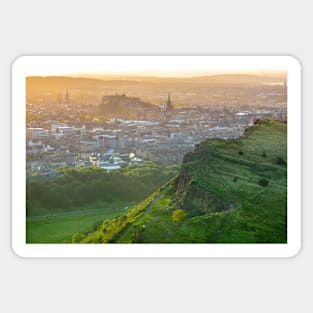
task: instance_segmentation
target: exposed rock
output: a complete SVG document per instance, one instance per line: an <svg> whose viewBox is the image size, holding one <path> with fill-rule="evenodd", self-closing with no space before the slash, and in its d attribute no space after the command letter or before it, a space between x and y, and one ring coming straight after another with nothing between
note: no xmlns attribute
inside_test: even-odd
<svg viewBox="0 0 313 313"><path fill-rule="evenodd" d="M185 155L181 168L180 174L177 179L175 185L176 191L177 201L180 207L187 211L190 216L195 215L211 212L216 212L226 210L230 208L229 204L225 203L215 195L211 193L207 190L198 184L193 178L192 171L188 167L188 163L192 163L193 158L202 160L200 161L205 163L204 158L205 151L201 151L201 145L199 145L197 149L197 153L189 153Z"/></svg>
<svg viewBox="0 0 313 313"><path fill-rule="evenodd" d="M227 210L230 208L228 205L214 195L209 193L203 188L195 184L191 183L185 194L182 205L182 208L186 210L191 215L195 215L203 213L217 212Z"/></svg>

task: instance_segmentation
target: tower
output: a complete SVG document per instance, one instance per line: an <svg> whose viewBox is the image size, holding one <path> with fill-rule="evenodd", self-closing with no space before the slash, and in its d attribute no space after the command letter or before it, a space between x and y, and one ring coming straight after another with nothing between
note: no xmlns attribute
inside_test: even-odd
<svg viewBox="0 0 313 313"><path fill-rule="evenodd" d="M170 97L170 93L168 93L168 97L167 101L159 106L160 112L160 120L162 121L166 121L169 115L168 114L174 109L172 104L171 101Z"/></svg>
<svg viewBox="0 0 313 313"><path fill-rule="evenodd" d="M168 99L166 105L166 109L167 111L171 111L173 108L170 97L170 93L168 93Z"/></svg>

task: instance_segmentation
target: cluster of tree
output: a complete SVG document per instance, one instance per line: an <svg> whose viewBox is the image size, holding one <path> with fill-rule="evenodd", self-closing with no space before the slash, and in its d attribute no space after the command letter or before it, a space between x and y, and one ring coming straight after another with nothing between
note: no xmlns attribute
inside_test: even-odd
<svg viewBox="0 0 313 313"><path fill-rule="evenodd" d="M120 170L108 172L99 168L66 168L62 169L63 175L60 176L53 180L31 182L27 184L27 192L26 196L27 210L28 214L31 214L32 210L39 208L49 209L78 207L95 202L109 202L122 200L131 202L140 201L144 199L156 189L178 173L178 166L164 167L151 162L147 162L142 166L130 166Z"/></svg>

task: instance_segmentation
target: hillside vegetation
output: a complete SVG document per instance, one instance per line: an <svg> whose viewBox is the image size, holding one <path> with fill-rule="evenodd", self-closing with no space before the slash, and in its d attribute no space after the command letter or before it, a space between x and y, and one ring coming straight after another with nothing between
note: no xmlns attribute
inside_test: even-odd
<svg viewBox="0 0 313 313"><path fill-rule="evenodd" d="M53 180L43 180L27 183L27 210L26 237L27 243L58 243L71 242L73 233L88 233L95 230L104 220L113 218L124 214L127 208L145 199L158 188L178 173L178 166L170 166L166 167L148 161L142 166L131 166L109 173L105 170L97 168L63 168L63 175Z"/></svg>
<svg viewBox="0 0 313 313"><path fill-rule="evenodd" d="M82 234L76 234L73 238L73 242L159 243L287 243L287 124L274 121L263 121L248 129L240 140L211 140L201 143L193 153L189 153L185 156L179 176L165 185L155 193L139 205L130 209L118 218L107 220L94 232ZM178 209L182 209L186 213L182 219L175 218Z"/></svg>
<svg viewBox="0 0 313 313"><path fill-rule="evenodd" d="M106 170L98 168L62 168L63 174L55 179L41 180L27 183L27 216L58 211L63 211L70 210L84 206L90 207L93 204L101 203L112 204L121 202L126 203L130 203L141 201L161 185L178 173L178 166L171 166L165 167L152 162L147 162L140 166L131 165L120 170L108 172Z"/></svg>

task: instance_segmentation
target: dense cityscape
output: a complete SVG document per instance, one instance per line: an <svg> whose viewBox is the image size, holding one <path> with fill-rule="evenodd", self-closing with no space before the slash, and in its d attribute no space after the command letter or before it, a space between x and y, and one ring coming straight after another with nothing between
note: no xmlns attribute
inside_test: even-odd
<svg viewBox="0 0 313 313"><path fill-rule="evenodd" d="M38 179L44 177L54 177L60 173L59 167L90 167L95 166L110 171L132 164L141 164L147 161L157 162L163 165L180 164L185 153L194 150L195 146L206 139L214 138L229 139L239 138L248 126L258 119L273 119L287 121L287 87L286 82L274 84L267 89L253 93L242 103L227 103L219 101L214 105L197 104L181 105L181 96L177 97L170 93L160 95L162 102L158 104L145 103L138 97L133 97L117 93L103 96L101 103L86 103L74 100L69 89L64 90L62 95L58 94L55 102L28 102L26 108L27 127L26 134L26 172L28 180ZM253 103L252 97L264 99L259 103ZM112 108L119 106L118 112ZM110 103L113 107L108 109ZM178 105L176 98L180 100Z"/></svg>

